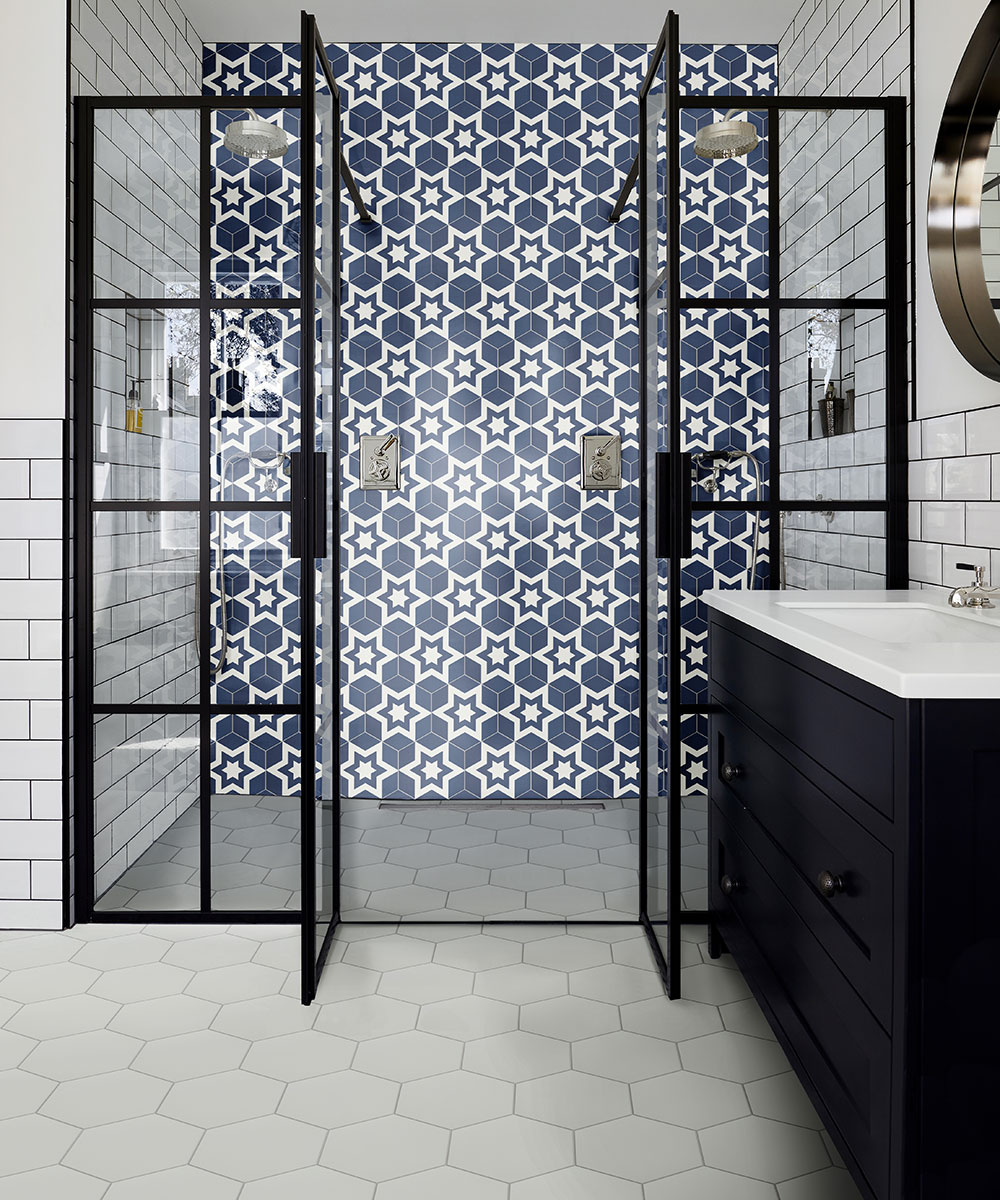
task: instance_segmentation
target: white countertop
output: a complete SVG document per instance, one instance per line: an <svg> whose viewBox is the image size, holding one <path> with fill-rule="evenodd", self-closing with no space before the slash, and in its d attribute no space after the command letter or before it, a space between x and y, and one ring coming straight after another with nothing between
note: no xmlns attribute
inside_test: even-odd
<svg viewBox="0 0 1000 1200"><path fill-rule="evenodd" d="M778 591L710 590L701 595L707 605L770 636L897 696L911 698L1000 698L1000 595L995 610L951 609L939 595L920 591ZM846 627L853 620L855 608L859 622L892 623L892 636L884 639ZM920 637L919 629L933 630L929 638ZM942 620L938 614L954 619Z"/></svg>

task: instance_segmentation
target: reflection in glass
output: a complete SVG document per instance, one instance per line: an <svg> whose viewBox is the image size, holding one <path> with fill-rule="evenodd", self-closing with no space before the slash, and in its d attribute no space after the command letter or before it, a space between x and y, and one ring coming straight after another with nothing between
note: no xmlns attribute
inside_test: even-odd
<svg viewBox="0 0 1000 1200"><path fill-rule="evenodd" d="M94 648L94 702L98 704L135 704L171 705L197 702L200 675L196 623L198 596L198 514L169 511L102 511L94 514L93 554Z"/></svg>
<svg viewBox="0 0 1000 1200"><path fill-rule="evenodd" d="M197 296L199 284L199 113L195 110L131 108L126 110L96 109L94 116L94 295L99 298L181 298Z"/></svg>
<svg viewBox="0 0 1000 1200"><path fill-rule="evenodd" d="M95 500L197 500L199 493L199 322L197 310L143 308L94 312L93 463Z"/></svg>
<svg viewBox="0 0 1000 1200"><path fill-rule="evenodd" d="M199 796L200 744L196 714L113 714L98 717L94 725L94 903L99 910L196 911L199 907Z"/></svg>

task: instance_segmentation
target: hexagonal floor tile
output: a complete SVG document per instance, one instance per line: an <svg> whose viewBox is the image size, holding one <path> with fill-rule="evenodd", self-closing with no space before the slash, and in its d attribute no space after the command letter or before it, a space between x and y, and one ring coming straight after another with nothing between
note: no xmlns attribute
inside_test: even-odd
<svg viewBox="0 0 1000 1200"><path fill-rule="evenodd" d="M379 1200L427 1200L430 1196L437 1200L506 1200L508 1188L502 1183L450 1167L439 1167L428 1171L388 1181L379 1185L377 1193Z"/></svg>
<svg viewBox="0 0 1000 1200"><path fill-rule="evenodd" d="M648 1079L632 1085L634 1111L637 1115L696 1130L749 1115L750 1110L743 1088L732 1082L684 1071L677 1071L667 1075Z"/></svg>
<svg viewBox="0 0 1000 1200"><path fill-rule="evenodd" d="M474 978L472 973L433 963L385 972L377 989L380 994L419 1005L454 998L471 992Z"/></svg>
<svg viewBox="0 0 1000 1200"><path fill-rule="evenodd" d="M592 912L596 908L603 907L601 896L588 889L564 885L560 885L528 893L527 898L527 907L549 914L554 917L570 917Z"/></svg>
<svg viewBox="0 0 1000 1200"><path fill-rule="evenodd" d="M670 1001L658 996L654 999L621 1006L622 1027L627 1031L677 1042L698 1037L721 1030L723 1026L718 1009L714 1006L682 999Z"/></svg>
<svg viewBox="0 0 1000 1200"><path fill-rule="evenodd" d="M159 1108L161 1114L205 1129L267 1115L274 1113L282 1096L283 1086L281 1082L245 1071L230 1071L175 1083Z"/></svg>
<svg viewBox="0 0 1000 1200"><path fill-rule="evenodd" d="M748 1083L746 1089L751 1111L756 1115L816 1130L823 1129L822 1123L804 1089L794 1073L790 1071Z"/></svg>
<svg viewBox="0 0 1000 1200"><path fill-rule="evenodd" d="M440 944L435 950L434 963L474 972L520 963L522 952L521 947L509 941L481 934L476 934Z"/></svg>
<svg viewBox="0 0 1000 1200"><path fill-rule="evenodd" d="M208 1028L219 1011L219 1005L181 994L130 1003L121 1006L108 1025L110 1030L147 1041Z"/></svg>
<svg viewBox="0 0 1000 1200"><path fill-rule="evenodd" d="M244 1182L316 1165L323 1144L324 1134L320 1129L276 1115L270 1115L212 1129L205 1133L192 1159L192 1165Z"/></svg>
<svg viewBox="0 0 1000 1200"><path fill-rule="evenodd" d="M278 1108L278 1114L329 1129L349 1125L393 1114L401 1086L393 1081L351 1070L347 1070L310 1079L292 1082L287 1086Z"/></svg>
<svg viewBox="0 0 1000 1200"><path fill-rule="evenodd" d="M434 947L423 941L400 934L389 934L381 938L374 938L351 943L344 955L343 962L363 967L380 972L410 967L430 962Z"/></svg>
<svg viewBox="0 0 1000 1200"><path fill-rule="evenodd" d="M175 944L169 948L164 958L165 962L192 970L199 971L246 962L253 958L259 947L255 941L226 934L217 934L210 937Z"/></svg>
<svg viewBox="0 0 1000 1200"><path fill-rule="evenodd" d="M57 1080L68 1080L127 1067L131 1064L143 1047L141 1041L107 1030L98 1030L42 1042L23 1062L24 1069Z"/></svg>
<svg viewBox="0 0 1000 1200"><path fill-rule="evenodd" d="M0 996L22 1004L81 994L87 991L102 976L96 970L70 962L60 962L51 964L13 971L0 981Z"/></svg>
<svg viewBox="0 0 1000 1200"><path fill-rule="evenodd" d="M588 1039L620 1029L619 1012L617 1006L606 1004L576 996L560 996L553 999L522 1005L519 1026L523 1030L569 1041Z"/></svg>
<svg viewBox="0 0 1000 1200"><path fill-rule="evenodd" d="M686 1200L723 1200L730 1197L737 1197L741 1200L775 1200L775 1191L769 1184L705 1167L701 1167L645 1185L645 1200L676 1200L679 1196ZM819 1193L810 1192L802 1195L801 1200L824 1200ZM828 1200L849 1200L846 1194L837 1194Z"/></svg>
<svg viewBox="0 0 1000 1200"><path fill-rule="evenodd" d="M161 1039L145 1045L133 1063L134 1069L171 1081L196 1078L238 1068L247 1053L247 1042L212 1030L200 1030Z"/></svg>
<svg viewBox="0 0 1000 1200"><path fill-rule="evenodd" d="M244 1185L239 1200L374 1200L375 1185L367 1181L345 1175L322 1166L314 1166L253 1181Z"/></svg>
<svg viewBox="0 0 1000 1200"><path fill-rule="evenodd" d="M267 1038L252 1045L243 1063L243 1069L289 1082L347 1069L355 1052L355 1042L315 1030L307 1030L299 1032Z"/></svg>
<svg viewBox="0 0 1000 1200"><path fill-rule="evenodd" d="M56 1164L61 1160L78 1135L77 1129L36 1113L12 1118L0 1123L0 1175L10 1175Z"/></svg>
<svg viewBox="0 0 1000 1200"><path fill-rule="evenodd" d="M725 1125L702 1131L700 1137L706 1164L719 1169L773 1183L777 1183L822 1169L830 1163L822 1138L815 1131L755 1116L749 1116Z"/></svg>
<svg viewBox="0 0 1000 1200"><path fill-rule="evenodd" d="M511 1114L514 1109L514 1087L510 1083L472 1072L454 1071L429 1078L411 1081L402 1085L397 1108L398 1114L453 1129Z"/></svg>
<svg viewBox="0 0 1000 1200"><path fill-rule="evenodd" d="M17 1200L52 1200L56 1198L70 1200L97 1200L106 1195L107 1183L62 1166L48 1166L11 1177L8 1181L9 1186L16 1189Z"/></svg>
<svg viewBox="0 0 1000 1200"><path fill-rule="evenodd" d="M238 964L200 971L185 989L188 994L219 1003L229 1003L278 993L286 978L286 973L254 962L246 962Z"/></svg>
<svg viewBox="0 0 1000 1200"><path fill-rule="evenodd" d="M321 1008L315 1026L317 1030L359 1041L407 1031L415 1027L420 1010L419 1006L379 995L371 995L326 1005Z"/></svg>
<svg viewBox="0 0 1000 1200"><path fill-rule="evenodd" d="M719 1009L725 1028L731 1031L771 1040L775 1040L774 1035L762 1011L756 1001L751 998L721 1006Z"/></svg>
<svg viewBox="0 0 1000 1200"><path fill-rule="evenodd" d="M823 1170L796 1178L779 1184L777 1190L781 1200L861 1200L861 1195L848 1172L843 1167L829 1167Z"/></svg>
<svg viewBox="0 0 1000 1200"><path fill-rule="evenodd" d="M702 1165L697 1136L694 1132L635 1116L631 1116L581 1130L577 1135L577 1163L590 1169L637 1182L646 1183Z"/></svg>
<svg viewBox="0 0 1000 1200"><path fill-rule="evenodd" d="M80 949L79 943L65 937L60 933L41 933L0 941L0 970L19 971L37 967L62 963L72 958Z"/></svg>
<svg viewBox="0 0 1000 1200"><path fill-rule="evenodd" d="M728 1032L720 1032L682 1042L679 1048L682 1063L685 1070L742 1083L789 1071L788 1061L777 1043Z"/></svg>
<svg viewBox="0 0 1000 1200"><path fill-rule="evenodd" d="M33 1114L41 1108L44 1102L57 1085L55 1081L15 1069L0 1072L0 1121L15 1117Z"/></svg>
<svg viewBox="0 0 1000 1200"><path fill-rule="evenodd" d="M519 1010L517 1006L483 997L471 995L425 1005L420 1008L417 1028L422 1031L465 1040L472 1040L515 1030L518 1026Z"/></svg>
<svg viewBox="0 0 1000 1200"><path fill-rule="evenodd" d="M658 973L614 963L574 972L570 975L569 986L571 993L591 999L619 1005L624 1005L655 997L663 998L663 986Z"/></svg>
<svg viewBox="0 0 1000 1200"><path fill-rule="evenodd" d="M5 1025L5 1030L39 1040L93 1031L105 1028L118 1011L119 1006L110 1001L86 994L78 996L58 998L24 1005Z"/></svg>
<svg viewBox="0 0 1000 1200"><path fill-rule="evenodd" d="M102 971L157 962L171 949L168 944L159 939L142 934L133 934L117 938L85 944L74 957L74 962Z"/></svg>
<svg viewBox="0 0 1000 1200"><path fill-rule="evenodd" d="M511 1003L526 1004L567 994L567 978L564 973L525 963L519 963L514 965L481 972L476 976L474 990L476 994Z"/></svg>
<svg viewBox="0 0 1000 1200"><path fill-rule="evenodd" d="M744 1000L750 997L750 990L742 976L737 970L725 968L714 963L702 963L697 965L682 968L682 991L686 998L711 1004L718 1005Z"/></svg>
<svg viewBox="0 0 1000 1200"><path fill-rule="evenodd" d="M518 1084L515 1111L519 1115L572 1129L580 1128L628 1115L631 1111L629 1091L627 1085L570 1070L562 1073Z"/></svg>
<svg viewBox="0 0 1000 1200"><path fill-rule="evenodd" d="M233 1180L185 1165L142 1178L136 1181L128 1180L113 1184L105 1195L104 1200L175 1200L180 1195L186 1200L233 1200L240 1193L240 1184Z"/></svg>
<svg viewBox="0 0 1000 1200"><path fill-rule="evenodd" d="M102 1074L60 1083L41 1109L42 1114L75 1126L86 1128L155 1113L170 1088L169 1083L135 1071L112 1071Z"/></svg>
<svg viewBox="0 0 1000 1200"><path fill-rule="evenodd" d="M63 1160L66 1165L109 1181L115 1181L165 1170L188 1162L202 1135L201 1131L158 1115L148 1115L90 1129L84 1130Z"/></svg>
<svg viewBox="0 0 1000 1200"><path fill-rule="evenodd" d="M445 1130L400 1116L387 1116L333 1131L328 1135L320 1161L322 1165L374 1182L380 1182L428 1170L445 1164L450 1134Z"/></svg>
<svg viewBox="0 0 1000 1200"><path fill-rule="evenodd" d="M193 972L161 962L152 963L105 972L90 989L91 993L124 1004L179 994L194 977Z"/></svg>
<svg viewBox="0 0 1000 1200"><path fill-rule="evenodd" d="M303 1005L293 997L278 995L261 997L222 1006L212 1024L213 1030L251 1041L310 1029L322 1008Z"/></svg>
<svg viewBox="0 0 1000 1200"><path fill-rule="evenodd" d="M525 903L525 893L489 884L463 889L450 893L449 906L480 917L496 917L500 914L523 910Z"/></svg>
<svg viewBox="0 0 1000 1200"><path fill-rule="evenodd" d="M514 1082L518 1082L564 1071L570 1067L570 1052L568 1043L517 1030L512 1032L484 1038L467 1044L463 1064L464 1069Z"/></svg>
<svg viewBox="0 0 1000 1200"><path fill-rule="evenodd" d="M440 889L448 892L487 885L490 881L490 873L487 869L464 863L456 862L437 866L424 867L417 872L415 882L419 885Z"/></svg>
<svg viewBox="0 0 1000 1200"><path fill-rule="evenodd" d="M680 1060L675 1043L622 1031L616 1031L597 1037L577 1042L572 1048L573 1068L598 1076L630 1083L680 1070Z"/></svg>
<svg viewBox="0 0 1000 1200"><path fill-rule="evenodd" d="M607 964L612 961L611 948L606 944L602 944L591 939L581 938L567 934L529 945L524 948L524 962L530 963L568 972L581 970Z"/></svg>
<svg viewBox="0 0 1000 1200"><path fill-rule="evenodd" d="M380 973L341 962L336 962L329 965L323 970L317 990L316 1002L323 1003L337 1001L374 993L380 981Z"/></svg>
<svg viewBox="0 0 1000 1200"><path fill-rule="evenodd" d="M0 1029L0 1070L8 1070L13 1069L20 1065L38 1044L34 1039L16 1034L4 1029Z"/></svg>
<svg viewBox="0 0 1000 1200"><path fill-rule="evenodd" d="M450 1165L509 1183L532 1176L555 1171L573 1164L573 1135L569 1130L517 1116L509 1116L456 1131L452 1136L448 1159Z"/></svg>
<svg viewBox="0 0 1000 1200"><path fill-rule="evenodd" d="M568 1167L556 1172L537 1176L512 1185L510 1191L510 1200L643 1200L643 1190L640 1184L577 1167Z"/></svg>
<svg viewBox="0 0 1000 1200"><path fill-rule="evenodd" d="M462 1056L462 1043L416 1030L363 1042L358 1047L353 1064L353 1069L399 1082L405 1082L458 1069Z"/></svg>

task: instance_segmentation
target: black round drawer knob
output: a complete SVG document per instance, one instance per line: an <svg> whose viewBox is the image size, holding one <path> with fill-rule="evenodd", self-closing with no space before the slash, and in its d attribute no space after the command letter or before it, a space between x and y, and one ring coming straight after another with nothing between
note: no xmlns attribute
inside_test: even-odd
<svg viewBox="0 0 1000 1200"><path fill-rule="evenodd" d="M720 768L721 777L725 783L731 783L744 776L745 772L743 767L737 764L726 762Z"/></svg>
<svg viewBox="0 0 1000 1200"><path fill-rule="evenodd" d="M828 898L832 898L838 894L845 892L845 884L843 878L827 870L822 870L817 877L817 885L822 895Z"/></svg>
<svg viewBox="0 0 1000 1200"><path fill-rule="evenodd" d="M721 879L720 884L721 890L726 896L730 896L744 890L744 886L741 881L725 874Z"/></svg>

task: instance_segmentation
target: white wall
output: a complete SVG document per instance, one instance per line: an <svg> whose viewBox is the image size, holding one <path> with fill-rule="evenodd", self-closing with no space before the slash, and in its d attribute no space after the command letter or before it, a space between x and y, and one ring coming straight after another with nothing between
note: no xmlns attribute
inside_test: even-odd
<svg viewBox="0 0 1000 1200"><path fill-rule="evenodd" d="M62 705L61 638L62 594L62 442L66 384L65 305L66 104L60 65L66 58L66 0L34 0L29 4L4 4L0 18L0 110L7 114L0 205L5 285L0 292L0 818L0 926L58 926L61 922L62 870ZM40 75L39 62L52 68Z"/></svg>

